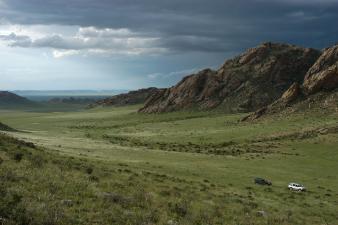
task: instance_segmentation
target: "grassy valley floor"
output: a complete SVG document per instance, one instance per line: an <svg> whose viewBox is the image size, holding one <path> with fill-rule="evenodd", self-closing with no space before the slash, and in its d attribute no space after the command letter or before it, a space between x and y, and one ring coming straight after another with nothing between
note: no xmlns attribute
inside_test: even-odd
<svg viewBox="0 0 338 225"><path fill-rule="evenodd" d="M166 224L293 224L338 224L338 211L338 117L337 113L326 113L320 110L280 117L275 116L251 123L237 121L244 116L240 114L225 115L219 112L180 112L148 115L136 113L138 106L114 108L103 108L74 112L41 112L1 111L1 122L19 131L1 135L0 161L1 195L5 196L0 200L0 223L7 224ZM287 185L291 182L298 182L305 185L309 191L302 193L288 191ZM253 181L255 177L262 177L271 180L273 185L269 187L255 185Z"/></svg>

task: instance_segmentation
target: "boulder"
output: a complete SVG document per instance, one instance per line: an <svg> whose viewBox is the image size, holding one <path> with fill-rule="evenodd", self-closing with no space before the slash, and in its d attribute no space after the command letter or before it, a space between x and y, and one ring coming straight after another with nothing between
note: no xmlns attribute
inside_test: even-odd
<svg viewBox="0 0 338 225"><path fill-rule="evenodd" d="M268 108L266 107L264 107L256 111L241 119L242 122L246 121L250 121L255 120L259 118L265 114Z"/></svg>

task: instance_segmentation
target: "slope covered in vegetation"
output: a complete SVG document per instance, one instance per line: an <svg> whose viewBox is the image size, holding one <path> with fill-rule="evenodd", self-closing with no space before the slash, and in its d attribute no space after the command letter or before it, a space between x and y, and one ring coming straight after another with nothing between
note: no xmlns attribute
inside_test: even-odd
<svg viewBox="0 0 338 225"><path fill-rule="evenodd" d="M2 120L14 128L28 132L10 133L21 141L1 134L0 162L1 189L0 212L1 221L5 224L188 224L272 224L283 225L333 223L337 220L337 191L338 185L336 177L338 155L337 150L337 114L323 111L299 112L289 116L274 115L255 122L238 122L242 114L227 115L217 112L179 112L155 115L140 114L136 113L138 107L110 108L78 112L48 113L16 112L2 112ZM304 184L309 190L304 193L295 193L288 190L286 185L290 182L298 182ZM254 177L262 177L271 180L273 184L269 187L254 185Z"/></svg>

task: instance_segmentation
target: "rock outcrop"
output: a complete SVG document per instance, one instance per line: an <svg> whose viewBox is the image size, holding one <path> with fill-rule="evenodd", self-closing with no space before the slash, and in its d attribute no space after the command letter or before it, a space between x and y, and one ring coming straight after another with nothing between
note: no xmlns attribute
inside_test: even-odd
<svg viewBox="0 0 338 225"><path fill-rule="evenodd" d="M258 110L242 120L254 120L266 114L279 112L289 106L295 105L302 106L306 105L310 109L314 104L322 108L335 108L332 110L336 110L338 101L338 45L328 48L324 50L319 58L307 72L301 85L295 83L277 100L265 108L264 112Z"/></svg>
<svg viewBox="0 0 338 225"><path fill-rule="evenodd" d="M161 90L156 88L153 87L145 89L140 89L135 91L131 91L127 93L117 95L97 101L89 106L91 108L99 106L122 106L139 104L143 104L146 100L148 98L155 93L156 93Z"/></svg>
<svg viewBox="0 0 338 225"><path fill-rule="evenodd" d="M280 100L286 103L289 103L293 101L299 97L301 90L301 88L299 84L297 83L293 83L287 91L281 96Z"/></svg>
<svg viewBox="0 0 338 225"><path fill-rule="evenodd" d="M303 91L308 95L313 94L319 91L336 89L338 86L338 45L334 46L334 47L326 49L317 61L309 70L305 77L303 85Z"/></svg>
<svg viewBox="0 0 338 225"><path fill-rule="evenodd" d="M216 72L209 69L201 71L197 74L188 76L186 77L180 82L175 86L171 88L158 91L151 96L146 102L144 107L139 111L148 113L161 112L166 112L195 107L195 103L199 103L200 108L211 108L216 106L220 104L220 100L217 94L220 90L220 81L217 76Z"/></svg>
<svg viewBox="0 0 338 225"><path fill-rule="evenodd" d="M242 123L244 121L250 121L255 120L259 118L265 114L268 108L267 107L263 107L253 113L250 114L241 119Z"/></svg>
<svg viewBox="0 0 338 225"><path fill-rule="evenodd" d="M215 71L207 69L195 74L186 77L176 85L170 88L158 91L151 96L146 102L144 107L139 112L150 113L167 112L185 109L211 109L217 107L226 112L245 112L254 111L267 105L279 98L294 82L302 82L307 71L319 57L320 52L314 49L304 48L285 44L265 43L257 47L250 49L240 56L227 60L221 68Z"/></svg>

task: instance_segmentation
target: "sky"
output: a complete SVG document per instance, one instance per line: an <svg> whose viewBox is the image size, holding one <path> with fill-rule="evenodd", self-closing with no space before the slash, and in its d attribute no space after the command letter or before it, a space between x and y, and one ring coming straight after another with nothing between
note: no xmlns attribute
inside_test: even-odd
<svg viewBox="0 0 338 225"><path fill-rule="evenodd" d="M135 89L153 86L158 87L167 87L173 85L185 76L206 68L218 69L226 60L241 53L246 49L267 41L287 43L321 49L338 43L338 0L167 0L0 0L0 90L81 90Z"/></svg>

